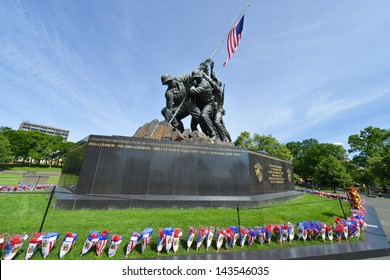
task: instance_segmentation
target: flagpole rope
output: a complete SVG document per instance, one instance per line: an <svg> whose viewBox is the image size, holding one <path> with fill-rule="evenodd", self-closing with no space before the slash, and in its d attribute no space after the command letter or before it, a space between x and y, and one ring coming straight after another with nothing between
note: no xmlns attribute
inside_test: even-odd
<svg viewBox="0 0 390 280"><path fill-rule="evenodd" d="M245 13L247 9L250 5L250 3L247 3L246 7L243 9L237 18L233 23L226 33L225 34L222 39L217 46L209 58L211 60L212 58L220 47L225 40L227 36L230 31L234 26L241 18Z"/></svg>

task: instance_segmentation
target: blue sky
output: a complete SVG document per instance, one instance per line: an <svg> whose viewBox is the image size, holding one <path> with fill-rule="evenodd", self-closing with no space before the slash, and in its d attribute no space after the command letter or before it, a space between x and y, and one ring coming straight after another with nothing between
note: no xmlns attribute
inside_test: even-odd
<svg viewBox="0 0 390 280"><path fill-rule="evenodd" d="M1 0L0 8L0 126L9 126L16 130L24 120L70 130L69 140L75 142L90 134L131 136L142 125L154 119L163 120L160 111L165 106L164 91L160 78L162 73L169 72L174 76L190 72L211 54L248 1L234 0L197 1L149 0L49 0L45 1ZM369 125L390 129L390 1L384 0L299 0L293 1L285 0L265 1L253 0L246 13L242 41L226 68L221 66L228 56L224 42L213 58L217 75L225 84L225 123L234 141L242 131L273 136L282 143L313 138L321 142L347 144L349 135L358 133ZM184 124L189 128L189 118Z"/></svg>

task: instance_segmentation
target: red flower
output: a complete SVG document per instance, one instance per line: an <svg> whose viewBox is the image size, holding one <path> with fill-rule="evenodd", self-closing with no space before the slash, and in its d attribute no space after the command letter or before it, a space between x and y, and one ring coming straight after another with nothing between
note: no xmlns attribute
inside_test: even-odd
<svg viewBox="0 0 390 280"><path fill-rule="evenodd" d="M118 235L114 235L112 238L113 241L119 241L120 240L120 236Z"/></svg>
<svg viewBox="0 0 390 280"><path fill-rule="evenodd" d="M11 243L13 247L15 244L20 244L22 242L21 237L17 235L18 236L14 236L11 240Z"/></svg>

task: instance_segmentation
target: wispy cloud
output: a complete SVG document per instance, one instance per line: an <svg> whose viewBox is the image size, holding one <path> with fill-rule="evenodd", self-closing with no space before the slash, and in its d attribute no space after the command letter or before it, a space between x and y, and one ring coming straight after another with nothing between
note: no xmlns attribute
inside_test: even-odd
<svg viewBox="0 0 390 280"><path fill-rule="evenodd" d="M0 54L3 58L0 67L4 69L5 77L8 81L19 85L19 91L25 91L29 93L26 102L35 102L35 110L44 110L44 108L61 108L60 116L76 116L85 123L89 123L108 131L112 128L112 123L123 126L129 126L126 114L126 105L117 98L113 92L106 88L102 81L97 80L92 68L72 48L58 33L54 28L47 29L45 24L35 17L30 17L29 12L25 7L14 5L13 10L14 19L10 16L4 20L9 20L8 36L13 36L12 40L8 40L7 35L0 39ZM7 96L11 101L19 96ZM11 33L18 29L18 37Z"/></svg>
<svg viewBox="0 0 390 280"><path fill-rule="evenodd" d="M372 94L368 94L364 95L366 97L356 96L350 97L337 99L333 99L328 95L321 94L317 96L311 101L311 105L308 110L305 114L306 120L308 124L313 125L326 120L337 116L345 111L364 105L381 98L389 95L389 89L382 89L377 91Z"/></svg>

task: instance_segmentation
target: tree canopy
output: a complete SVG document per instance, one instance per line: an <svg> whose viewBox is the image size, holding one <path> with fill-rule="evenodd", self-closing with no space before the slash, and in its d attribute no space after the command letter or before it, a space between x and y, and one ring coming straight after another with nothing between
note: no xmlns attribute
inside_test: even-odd
<svg viewBox="0 0 390 280"><path fill-rule="evenodd" d="M321 158L318 164L315 168L314 177L319 186L327 186L332 188L335 190L339 187L347 187L354 183L346 168L342 161L334 156L333 155L329 155Z"/></svg>
<svg viewBox="0 0 390 280"><path fill-rule="evenodd" d="M6 137L1 134L0 135L0 165L9 162L12 158L12 154L11 145Z"/></svg>
<svg viewBox="0 0 390 280"><path fill-rule="evenodd" d="M260 135L255 133L252 138L248 132L242 132L238 137L235 142L235 146L241 147L245 147L255 151L261 152L275 156L284 159L291 160L293 157L290 151L285 144L278 143L278 140L271 135L265 136L267 135Z"/></svg>
<svg viewBox="0 0 390 280"><path fill-rule="evenodd" d="M257 151L267 153L285 159L292 160L294 176L298 175L305 181L311 180L321 186L327 186L333 188L337 186L342 187L354 183L377 186L382 186L384 192L388 192L386 186L390 185L390 130L370 126L356 134L349 136L348 141L350 148L347 153L343 146L327 143L320 143L315 139L307 139L302 141L290 142L286 144L280 144L277 139L269 135L260 135L256 133L252 137L249 132L242 132L235 142L235 146L245 147ZM353 157L351 161L348 157Z"/></svg>
<svg viewBox="0 0 390 280"><path fill-rule="evenodd" d="M1 154L7 155L2 157L3 163L21 160L24 162L29 159L33 159L38 165L41 161L45 161L46 163L55 161L58 164L60 160L62 160L66 154L69 147L74 144L71 142L67 142L60 136L54 136L35 131L16 131L6 127L0 127L0 148Z"/></svg>
<svg viewBox="0 0 390 280"><path fill-rule="evenodd" d="M350 147L349 152L353 154L353 162L359 171L357 174L360 180L367 185L378 185L383 187L383 192L388 192L386 187L390 182L390 130L369 126L363 130L358 134L351 135L348 140Z"/></svg>
<svg viewBox="0 0 390 280"><path fill-rule="evenodd" d="M348 143L350 146L349 152L354 154L353 160L358 166L363 167L367 167L369 158L377 156L383 154L385 147L389 145L390 137L390 130L382 129L370 126L359 132L361 134L355 134L348 137Z"/></svg>

